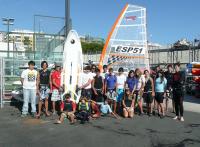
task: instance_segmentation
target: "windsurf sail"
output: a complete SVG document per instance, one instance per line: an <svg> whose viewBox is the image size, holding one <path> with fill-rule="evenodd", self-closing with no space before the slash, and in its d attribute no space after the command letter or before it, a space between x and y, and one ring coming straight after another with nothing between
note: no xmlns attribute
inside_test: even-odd
<svg viewBox="0 0 200 147"><path fill-rule="evenodd" d="M134 69L139 68L144 70L145 69L149 69L149 60L147 44L147 39L146 18L146 8L140 6L132 5L127 4L123 9L118 17L111 30L108 36L103 49L100 59L99 66L102 71L103 64L104 65L105 64L117 71L119 67L124 67L129 69Z"/></svg>

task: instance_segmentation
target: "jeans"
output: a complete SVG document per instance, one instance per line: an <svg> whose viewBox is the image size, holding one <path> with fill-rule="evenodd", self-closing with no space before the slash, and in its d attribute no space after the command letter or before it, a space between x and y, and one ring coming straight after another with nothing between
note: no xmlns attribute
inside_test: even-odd
<svg viewBox="0 0 200 147"><path fill-rule="evenodd" d="M23 93L24 101L22 110L22 114L27 114L28 112L28 108L29 100L31 100L31 112L34 113L36 112L36 89L23 89Z"/></svg>

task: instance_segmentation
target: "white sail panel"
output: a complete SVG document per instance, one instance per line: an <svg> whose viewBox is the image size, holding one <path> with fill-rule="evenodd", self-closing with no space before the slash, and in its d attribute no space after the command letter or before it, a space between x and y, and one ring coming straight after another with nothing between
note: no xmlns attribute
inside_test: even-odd
<svg viewBox="0 0 200 147"><path fill-rule="evenodd" d="M100 67L105 64L106 64L112 67L116 70L120 67L125 67L129 69L134 69L138 68L143 69L149 69L149 62L147 44L147 40L146 19L146 8L138 6L132 5L126 5L120 14L113 27L108 37L103 50L100 61Z"/></svg>

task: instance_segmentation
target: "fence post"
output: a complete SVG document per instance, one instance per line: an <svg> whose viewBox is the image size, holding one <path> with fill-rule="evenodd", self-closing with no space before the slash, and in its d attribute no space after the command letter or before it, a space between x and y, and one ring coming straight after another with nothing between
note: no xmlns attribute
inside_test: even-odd
<svg viewBox="0 0 200 147"><path fill-rule="evenodd" d="M3 58L0 58L0 103L1 101L0 105L1 103L0 108L3 108L3 102L4 88L4 81L3 77L4 73L4 63L2 62L4 62Z"/></svg>

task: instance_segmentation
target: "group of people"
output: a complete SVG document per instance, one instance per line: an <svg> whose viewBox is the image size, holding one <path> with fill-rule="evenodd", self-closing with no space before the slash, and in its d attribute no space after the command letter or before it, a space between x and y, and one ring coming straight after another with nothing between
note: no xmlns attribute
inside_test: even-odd
<svg viewBox="0 0 200 147"><path fill-rule="evenodd" d="M103 66L103 73L94 65L90 65L86 66L80 76L83 79L78 83L76 92L81 91L81 95L78 103L73 99L70 93L65 93L63 86L64 84L62 78L63 74L61 64L55 63L55 67L50 71L48 68L48 64L45 60L41 64L41 70L37 71L34 69L35 65L35 61L28 61L29 68L23 71L21 75L21 80L23 88L23 95L24 99L21 117L26 117L28 113L28 104L31 99L31 113L33 117L40 118L43 109L47 117L51 115L49 109L49 102L51 102L51 109L52 115L58 114L59 117L56 123L61 124L65 119L69 119L70 123L75 123L78 119L82 123L94 119L111 114L114 118L120 119L122 115L125 118L133 118L135 114L144 115L144 111L147 115L152 116L152 114L157 115L161 118L165 118L165 114L168 110L168 101L170 97L172 99L173 111L175 111L176 116L173 118L176 120L184 121L183 115L184 81L184 75L180 70L180 66L178 63L174 65L175 70L174 73L172 65L168 65L167 71L165 72L158 66L155 72L147 70L141 71L140 69L130 70L127 76L124 72L124 70L121 66L115 74L113 68L106 65ZM36 97L39 97L38 108L36 109ZM143 102L146 102L146 111L143 110ZM164 107L164 99L166 104Z"/></svg>

